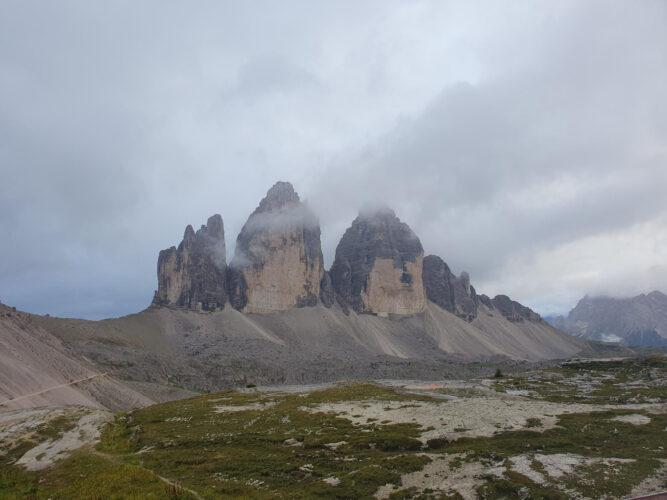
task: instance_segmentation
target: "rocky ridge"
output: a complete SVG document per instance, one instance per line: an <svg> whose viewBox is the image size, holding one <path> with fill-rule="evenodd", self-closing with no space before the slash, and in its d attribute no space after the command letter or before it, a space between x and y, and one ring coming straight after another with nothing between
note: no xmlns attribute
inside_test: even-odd
<svg viewBox="0 0 667 500"><path fill-rule="evenodd" d="M529 308L511 299L505 295L496 295L493 299L483 294L479 296L479 301L488 307L496 310L502 314L505 318L511 322L521 322L525 320L533 322L541 322L543 321L540 315L536 313Z"/></svg>
<svg viewBox="0 0 667 500"><path fill-rule="evenodd" d="M584 296L570 312L567 318L562 316L556 318L554 323L556 327L570 334L581 338L611 342L618 342L630 346L653 347L667 347L667 295L657 291L628 298L598 297Z"/></svg>
<svg viewBox="0 0 667 500"><path fill-rule="evenodd" d="M167 306L206 311L221 310L227 301L236 309L245 313L268 313L323 304L327 309L338 303L345 313L372 314L382 316L407 316L424 313L428 301L470 323L477 317L480 304L497 311L511 322L542 321L533 311L503 295L492 298L477 294L466 272L457 277L440 257L434 255L424 256L424 250L417 235L388 208L362 211L345 232L337 247L334 262L329 272L325 270L322 256L319 221L289 182L278 182L267 192L238 235L235 254L230 264L226 263L223 222L219 215L212 216L196 233L189 225L180 246L161 251L158 263L158 286L153 303L154 307Z"/></svg>
<svg viewBox="0 0 667 500"><path fill-rule="evenodd" d="M543 321L541 317L529 308L511 299L505 295L498 295L492 299L484 294L478 295L471 284L468 273L462 272L459 277L454 275L447 264L439 257L434 255L430 255L424 258L424 265L423 280L428 300L436 304L442 308L469 322L473 321L478 315L480 303L491 310L495 310L510 322L518 322L527 321L539 323Z"/></svg>

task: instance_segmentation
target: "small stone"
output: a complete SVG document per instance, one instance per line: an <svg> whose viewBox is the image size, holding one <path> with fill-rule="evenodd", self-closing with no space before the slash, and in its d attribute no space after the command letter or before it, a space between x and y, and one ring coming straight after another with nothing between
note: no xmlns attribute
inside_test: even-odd
<svg viewBox="0 0 667 500"><path fill-rule="evenodd" d="M341 482L339 478L331 476L331 477L324 478L323 481L324 482L332 486L338 486L340 483Z"/></svg>

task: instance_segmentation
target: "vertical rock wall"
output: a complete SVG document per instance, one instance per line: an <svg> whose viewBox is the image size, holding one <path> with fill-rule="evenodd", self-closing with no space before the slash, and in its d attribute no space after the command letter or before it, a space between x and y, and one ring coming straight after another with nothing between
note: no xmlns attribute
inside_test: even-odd
<svg viewBox="0 0 667 500"><path fill-rule="evenodd" d="M158 262L158 289L154 294L153 306L172 305L197 310L214 311L223 308L227 300L226 283L226 254L223 222L220 215L214 215L195 233L191 225L187 225L181 245L160 252Z"/></svg>
<svg viewBox="0 0 667 500"><path fill-rule="evenodd" d="M245 313L267 313L321 304L330 308L337 301L346 312L350 308L359 313L370 313L382 316L419 314L425 310L427 300L468 321L476 319L480 302L498 311L510 321L541 321L539 315L505 296L489 297L477 295L466 272L456 277L442 259L432 255L424 257L422 245L414 232L389 209L361 213L346 231L337 247L334 263L329 273L324 270L319 223L316 217L300 199L289 182L277 182L267 193L239 233L233 261L227 267L223 222L220 215L214 215L196 232L188 225L180 245L160 252L158 263L158 287L152 306L172 306L203 311L222 310L228 299L234 308Z"/></svg>
<svg viewBox="0 0 667 500"><path fill-rule="evenodd" d="M248 313L263 313L316 305L320 296L320 287L325 277L320 239L320 229L318 219L300 199L290 183L278 182L269 191L258 207L249 218L238 237L234 259L230 264L229 281L230 297L233 307Z"/></svg>
<svg viewBox="0 0 667 500"><path fill-rule="evenodd" d="M360 214L346 231L337 248L335 260L330 272L332 283L338 300L344 308L350 307L360 313L407 315L423 312L426 305L426 300L422 281L423 249L419 240L407 224L401 222L391 209L383 209L375 212Z"/></svg>

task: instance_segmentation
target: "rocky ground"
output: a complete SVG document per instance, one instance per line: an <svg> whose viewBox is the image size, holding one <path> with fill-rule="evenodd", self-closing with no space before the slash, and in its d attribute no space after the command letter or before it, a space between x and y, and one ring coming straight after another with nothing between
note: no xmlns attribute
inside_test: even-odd
<svg viewBox="0 0 667 500"><path fill-rule="evenodd" d="M430 383L401 381L248 388L168 402L114 416L107 412L76 407L9 411L0 415L0 495L4 498L97 498L101 496L171 498L313 498L622 498L658 491L667 487L667 454L664 448L667 419L667 361L659 356L642 360L585 361L519 375L470 380L443 380Z"/></svg>
<svg viewBox="0 0 667 500"><path fill-rule="evenodd" d="M480 314L471 324L429 302L425 313L398 320L351 312L347 316L337 304L328 309L322 305L266 314L244 314L229 307L214 313L201 313L167 308L153 309L121 318L97 322L32 316L32 322L49 332L79 356L92 361L98 371L118 379L146 382L201 392L241 386L247 384L292 384L315 383L346 379L463 378L491 373L499 363L504 371L511 371L514 364L525 370L527 363L541 363L549 359L565 359L589 347L585 343L556 331L546 323L512 322L480 305Z"/></svg>
<svg viewBox="0 0 667 500"><path fill-rule="evenodd" d="M53 465L56 460L67 457L74 451L99 441L103 425L113 420L113 414L106 411L76 406L69 406L60 408L44 408L16 410L0 414L0 452L6 461L5 465L11 463L22 467L28 471L39 471Z"/></svg>

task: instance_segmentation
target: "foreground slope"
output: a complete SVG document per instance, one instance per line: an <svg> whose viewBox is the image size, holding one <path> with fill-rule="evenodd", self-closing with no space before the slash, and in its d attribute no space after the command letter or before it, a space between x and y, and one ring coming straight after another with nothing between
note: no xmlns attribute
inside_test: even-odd
<svg viewBox="0 0 667 500"><path fill-rule="evenodd" d="M152 403L152 400L133 390L99 370L99 368L79 357L51 333L37 325L32 316L0 304L0 411L46 405L54 406L81 405L93 408L117 410L131 408Z"/></svg>
<svg viewBox="0 0 667 500"><path fill-rule="evenodd" d="M300 387L296 392L271 389L229 391L151 406L118 416L103 432L96 447L84 447L67 458L49 453L95 416L77 413L29 432L8 428L0 417L0 491L9 498L23 498L27 489L38 498L400 498L548 498L553 499L622 498L660 491L667 471L667 453L664 448L666 369L665 359L656 356L648 359L570 364L511 377L467 381L445 380L429 387L395 380L391 386L376 384L337 384L319 388Z"/></svg>

